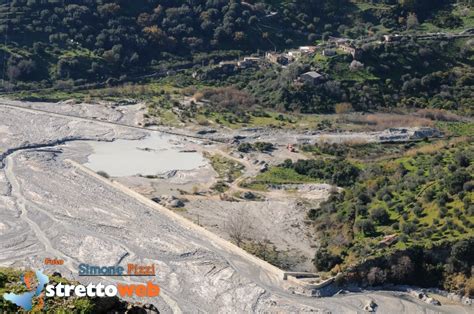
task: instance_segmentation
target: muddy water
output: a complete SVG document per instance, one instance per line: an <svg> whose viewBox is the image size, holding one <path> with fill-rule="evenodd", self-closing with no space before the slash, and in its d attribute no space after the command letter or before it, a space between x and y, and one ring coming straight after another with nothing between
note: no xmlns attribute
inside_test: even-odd
<svg viewBox="0 0 474 314"><path fill-rule="evenodd" d="M190 170L198 168L206 164L206 161L200 153L190 152L183 152L184 147L176 143L177 138L169 135L157 133L153 133L149 136L140 140L117 140L113 142L89 142L94 152L88 158L88 162L84 165L95 171L104 171L109 175L117 177L139 175L155 175L164 173L173 170Z"/></svg>

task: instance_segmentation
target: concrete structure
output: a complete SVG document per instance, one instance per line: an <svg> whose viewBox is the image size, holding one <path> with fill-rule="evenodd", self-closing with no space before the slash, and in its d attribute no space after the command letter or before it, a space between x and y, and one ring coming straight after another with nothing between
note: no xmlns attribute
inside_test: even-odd
<svg viewBox="0 0 474 314"><path fill-rule="evenodd" d="M280 270L252 256L233 245L177 217L175 213L114 182L101 177L79 164L88 155L85 141L110 141L116 139L137 139L152 131L136 127L136 113L125 106L118 111L109 107L84 104L75 105L38 103L16 103L17 107L4 105L12 102L2 101L0 108L1 141L0 147L5 165L0 167L0 220L3 224L0 233L0 256L3 264L32 268L42 267L44 258L54 256L65 260L65 264L56 270L68 276L77 274L77 265L81 262L92 262L98 265L114 265L121 262L139 262L157 264L157 279L163 288L159 297L150 301L163 313L193 313L198 308L204 312L245 313L306 313L310 312L355 313L367 298L373 299L381 313L390 313L394 308L400 313L416 313L430 310L426 305L408 300L399 294L368 292L322 299L306 298L284 290L289 284L289 276L300 280L302 293L311 284L320 288L314 295L335 288L330 284L331 278L319 281L288 273L284 282L279 276ZM466 309L442 304L445 313L467 313ZM82 283L97 283L105 279L97 277L91 278L75 277ZM123 282L121 278L108 277L107 283ZM141 283L149 279L136 277L133 282ZM107 121L95 120L103 116ZM32 107L20 109L20 105ZM46 113L52 109L56 113Z"/></svg>
<svg viewBox="0 0 474 314"><path fill-rule="evenodd" d="M247 68L257 66L258 64L261 60L259 57L244 57L244 59L237 62L237 66L240 68Z"/></svg>
<svg viewBox="0 0 474 314"><path fill-rule="evenodd" d="M318 275L313 273L301 272L285 272L283 279L288 281L294 288L296 286L295 293L313 297L319 297L324 296L323 289L329 287L337 278L342 276L341 272L335 276L325 279L322 278Z"/></svg>
<svg viewBox="0 0 474 314"><path fill-rule="evenodd" d="M293 49L288 51L286 55L290 61L298 60L300 58L304 55L308 55L312 54L316 52L316 46L301 46L297 49Z"/></svg>
<svg viewBox="0 0 474 314"><path fill-rule="evenodd" d="M305 272L286 272L251 254L230 242L222 238L210 231L179 215L154 201L147 198L135 191L114 180L110 180L101 176L82 165L70 159L64 161L69 164L106 185L123 193L131 197L141 203L155 210L174 221L178 224L189 230L193 230L196 234L211 241L215 245L226 251L239 256L250 263L262 269L267 276L273 276L278 281L283 280L288 288L293 288L296 293L308 296L315 297L323 296L321 290L333 283L338 276L343 276L340 273L335 276L323 280L318 274Z"/></svg>
<svg viewBox="0 0 474 314"><path fill-rule="evenodd" d="M337 45L340 44L348 44L353 41L352 40L348 38L341 38L337 37L329 36L328 41L328 43L332 43Z"/></svg>
<svg viewBox="0 0 474 314"><path fill-rule="evenodd" d="M299 50L289 50L287 54L289 59L293 60L297 60L302 56L302 52Z"/></svg>
<svg viewBox="0 0 474 314"><path fill-rule="evenodd" d="M360 51L359 49L354 47L351 45L343 43L344 44L339 44L337 45L339 49L340 49L346 53L351 54L353 57L355 59L360 56Z"/></svg>
<svg viewBox="0 0 474 314"><path fill-rule="evenodd" d="M231 72L235 71L235 70L237 66L237 62L235 61L221 61L218 66L221 69L226 72Z"/></svg>
<svg viewBox="0 0 474 314"><path fill-rule="evenodd" d="M303 53L308 54L316 52L317 47L315 46L300 46L299 49L300 52Z"/></svg>
<svg viewBox="0 0 474 314"><path fill-rule="evenodd" d="M413 141L422 140L426 138L438 138L443 137L443 133L436 128L424 127L416 127L414 128L390 128L384 131L378 135L378 140L381 142L396 142Z"/></svg>
<svg viewBox="0 0 474 314"><path fill-rule="evenodd" d="M391 42L398 41L403 38L401 37L403 36L401 36L397 34L393 35L384 35L383 37L385 42Z"/></svg>
<svg viewBox="0 0 474 314"><path fill-rule="evenodd" d="M283 65L287 65L290 63L299 59L304 55L310 55L316 52L317 46L301 46L297 49L292 49L287 51L286 53L268 52L265 55L265 59L272 63Z"/></svg>
<svg viewBox="0 0 474 314"><path fill-rule="evenodd" d="M333 49L324 49L322 53L323 56L334 56L336 53L337 52Z"/></svg>
<svg viewBox="0 0 474 314"><path fill-rule="evenodd" d="M287 65L289 62L289 60L287 56L283 54L275 53L271 52L267 52L265 57L269 62L282 65Z"/></svg>
<svg viewBox="0 0 474 314"><path fill-rule="evenodd" d="M324 75L314 71L310 71L301 75L300 78L303 82L308 83L314 85L316 85L324 81Z"/></svg>

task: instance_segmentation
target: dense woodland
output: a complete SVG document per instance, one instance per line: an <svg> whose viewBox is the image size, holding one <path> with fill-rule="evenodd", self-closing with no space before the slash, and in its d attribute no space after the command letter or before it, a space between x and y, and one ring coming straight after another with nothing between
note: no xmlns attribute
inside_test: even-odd
<svg viewBox="0 0 474 314"><path fill-rule="evenodd" d="M129 1L121 0L3 0L0 9L0 26L2 69L5 89L33 89L52 86L64 89L92 82L106 82L114 84L169 68L189 68L217 62L228 57L230 50L234 56L295 47L301 44L312 44L332 36L355 38L372 36L381 33L406 31L410 18L414 24L429 21L447 29L465 26L462 19L451 11L454 2L417 0L389 1L372 4L361 2L357 5L346 0L302 1L242 1L211 0L167 1L149 0ZM472 42L461 42L453 45L449 42L423 43L409 42L391 47L365 45L361 62L365 64L367 75L355 80L349 75L338 70L343 61L338 59L316 64L310 60L306 65L323 69L334 79L316 88L296 88L287 84L301 69L275 75L274 70L252 74L251 84L256 86L255 94L265 92L260 100L265 105L284 110L298 110L302 112L332 112L336 102L349 101L359 110L385 105L429 106L456 109L466 107L466 95L470 96L468 86L473 83L470 69L455 70L462 64L471 66ZM390 90L400 91L399 98L389 94Z"/></svg>
<svg viewBox="0 0 474 314"><path fill-rule="evenodd" d="M54 0L13 0L3 2L1 9L0 33L7 44L2 51L7 62L5 69L10 82L24 81L89 80L100 80L112 75L119 76L142 72L144 67L158 65L163 60L168 61L175 56L189 56L194 52L227 49L250 51L280 47L295 41L304 41L308 36L316 38L316 27L314 23L336 22L344 6L335 1L325 1L314 3L310 1L300 1L288 4L292 11L284 10L285 19L272 17L270 6L264 2L254 3L221 0L159 1L155 0L125 1L78 0L74 1ZM297 24L313 23L312 33ZM294 15L297 12L311 12L311 16Z"/></svg>

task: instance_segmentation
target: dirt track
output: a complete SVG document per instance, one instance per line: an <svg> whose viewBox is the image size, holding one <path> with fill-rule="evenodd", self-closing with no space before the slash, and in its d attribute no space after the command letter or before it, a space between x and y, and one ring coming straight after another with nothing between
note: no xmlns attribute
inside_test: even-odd
<svg viewBox="0 0 474 314"><path fill-rule="evenodd" d="M162 288L163 295L157 299L145 301L154 303L162 313L173 312L195 312L196 308L205 312L299 312L314 311L319 312L350 313L359 312L369 299L375 300L381 313L422 313L432 311L468 313L468 309L460 306L433 307L398 294L385 292L354 294L330 298L316 299L294 295L285 290L281 282L249 261L214 244L209 238L205 238L134 198L110 186L67 163L66 158L84 160L84 154L73 145L83 140L112 140L118 138L138 138L144 135L140 130L131 131L120 126L91 121L85 122L66 117L0 106L0 151L3 155L3 165L0 170L0 265L9 265L42 268L44 258L63 258L68 262L60 271L65 275L86 282L90 280L105 282L110 279L77 277L77 265L82 262L100 265L113 265L119 261L156 264L158 269L157 281ZM113 281L125 280L117 278Z"/></svg>

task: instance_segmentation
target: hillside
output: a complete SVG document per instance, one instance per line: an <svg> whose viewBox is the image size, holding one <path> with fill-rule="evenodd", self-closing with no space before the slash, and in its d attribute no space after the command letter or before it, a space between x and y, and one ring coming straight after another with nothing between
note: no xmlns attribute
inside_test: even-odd
<svg viewBox="0 0 474 314"><path fill-rule="evenodd" d="M124 1L65 1L49 1L22 0L18 1L4 1L0 9L0 33L7 46L2 49L2 58L8 61L2 66L10 83L67 80L104 80L111 75L117 77L145 73L166 63L171 65L181 57L189 58L192 53L225 50L255 51L259 49L272 49L290 44L289 37L293 43L305 40L309 33L292 27L292 21L298 17L288 16L284 21L275 17L267 4L261 3L254 4L238 1L167 1L143 0L134 2ZM326 1L313 8L309 19L324 17L320 21L335 21L340 6L334 5L332 1ZM325 15L331 11L332 17Z"/></svg>
<svg viewBox="0 0 474 314"><path fill-rule="evenodd" d="M408 15L418 14L415 22L434 28L463 28L469 27L471 10L459 12L460 6L452 7L452 3L419 1L384 4L353 3L345 0L305 1L168 1L142 0L133 2L125 1L94 1L78 0L72 1L4 0L0 6L0 56L4 61L1 66L6 89L35 89L53 86L64 89L93 82L107 82L111 84L133 80L144 75L170 69L182 69L211 64L244 54L295 47L302 44L311 44L318 40L325 40L330 36L357 38L392 32L405 31Z"/></svg>
<svg viewBox="0 0 474 314"><path fill-rule="evenodd" d="M396 107L403 108L433 108L460 111L472 116L473 105L471 93L474 80L473 65L474 48L472 38L432 39L407 38L396 42L385 42L375 39L365 42L355 43L359 53L356 59L342 51L336 51L335 56L325 56L323 47L307 59L303 58L280 71L262 70L246 75L238 82L266 106L289 111L297 110L306 113L334 113L337 103L349 103L355 111L366 111ZM326 82L312 86L294 83L304 72L314 70L326 76ZM228 80L236 81L232 77Z"/></svg>
<svg viewBox="0 0 474 314"><path fill-rule="evenodd" d="M134 261L156 265L163 294L159 299L146 299L146 305L129 303L117 298L44 297L31 283L35 273L0 267L0 313L20 311L18 306L45 305L47 311L92 313L117 312L204 312L428 312L465 313L474 302L474 53L474 13L472 1L455 0L0 0L0 209L0 230L0 258L7 264L34 268L46 256L63 256L70 263L86 261L99 265L126 265L135 269ZM47 277L54 283L70 282L57 273L36 274L41 288ZM82 285L98 281L78 274ZM123 283L123 276L109 276L110 283ZM18 300L26 295L28 305Z"/></svg>
<svg viewBox="0 0 474 314"><path fill-rule="evenodd" d="M470 272L473 256L474 197L473 186L473 144L471 140L463 138L446 142L442 141L402 150L400 157L384 159L376 162L358 161L360 172L356 183L341 194L335 194L318 209L311 210L308 215L322 239L322 247L315 256L315 265L319 270L346 269L353 280L374 285L386 282L405 283L431 287L436 286L472 296L474 287ZM371 151L370 146L359 150ZM362 262L361 266L355 268L351 267Z"/></svg>

